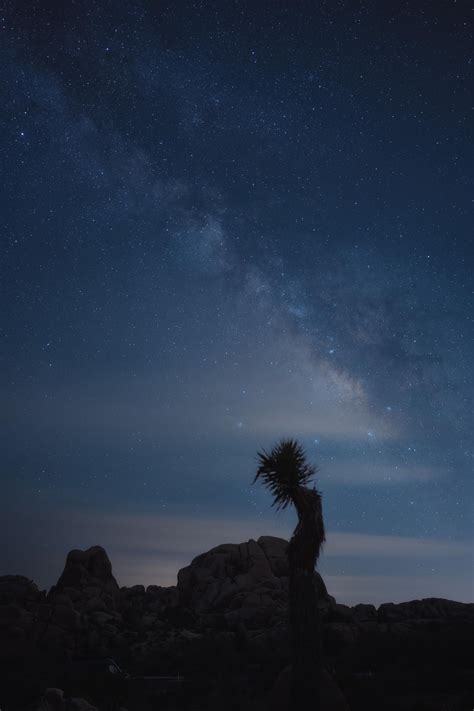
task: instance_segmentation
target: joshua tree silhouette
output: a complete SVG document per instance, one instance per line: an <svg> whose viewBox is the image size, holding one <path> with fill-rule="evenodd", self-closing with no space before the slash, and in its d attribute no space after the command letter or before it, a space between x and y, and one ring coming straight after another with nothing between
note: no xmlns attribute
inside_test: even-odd
<svg viewBox="0 0 474 711"><path fill-rule="evenodd" d="M308 463L302 446L296 440L286 439L276 444L270 452L263 451L258 453L259 466L254 481L260 478L274 497L273 505L278 509L285 509L290 503L294 505L298 516L298 522L290 541L288 550L289 570L289 622L292 651L292 677L290 697L290 709L309 707L314 711L320 710L320 682L322 659L321 631L315 586L313 582L315 566L325 537L320 493L311 484L317 469Z"/></svg>

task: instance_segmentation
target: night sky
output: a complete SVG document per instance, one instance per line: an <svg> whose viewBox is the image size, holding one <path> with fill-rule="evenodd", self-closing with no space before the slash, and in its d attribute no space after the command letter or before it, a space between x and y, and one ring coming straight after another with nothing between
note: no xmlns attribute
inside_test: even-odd
<svg viewBox="0 0 474 711"><path fill-rule="evenodd" d="M384 602L432 596L472 600L473 387L472 96L472 32L467 2L218 0L182 2L14 0L3 3L1 51L2 470L0 574L22 573L46 587L57 580L69 548L105 545L120 584L174 584L177 570L209 547L268 534L289 537L295 522L295 512L277 513L261 484L252 485L258 448L269 448L282 436L297 437L317 466L328 535L320 567L330 593L342 602Z"/></svg>

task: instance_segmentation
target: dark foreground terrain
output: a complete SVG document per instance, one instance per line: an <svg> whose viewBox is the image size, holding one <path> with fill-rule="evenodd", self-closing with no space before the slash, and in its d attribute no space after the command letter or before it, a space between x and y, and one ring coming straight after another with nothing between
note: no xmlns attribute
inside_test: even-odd
<svg viewBox="0 0 474 711"><path fill-rule="evenodd" d="M200 556L179 573L177 587L137 586L120 589L112 573L111 563L102 547L70 552L58 583L47 594L22 575L0 577L0 711L93 711L92 706L101 710L158 711L165 709L287 710L289 655L286 618L288 574L285 540L265 536L256 541L222 545ZM319 574L314 577L323 622L326 669L321 684L325 711L471 711L474 707L474 605L432 598L398 604L343 606L330 597Z"/></svg>

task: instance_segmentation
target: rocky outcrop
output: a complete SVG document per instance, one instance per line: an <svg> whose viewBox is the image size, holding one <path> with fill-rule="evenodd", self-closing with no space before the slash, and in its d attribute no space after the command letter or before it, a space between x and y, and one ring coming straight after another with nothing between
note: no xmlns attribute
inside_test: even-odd
<svg viewBox="0 0 474 711"><path fill-rule="evenodd" d="M80 593L87 597L100 597L106 595L114 596L118 593L119 587L112 573L112 566L105 550L100 546L94 546L84 551L80 550L73 550L68 554L64 570L50 594L62 593L71 594L77 600Z"/></svg>
<svg viewBox="0 0 474 711"><path fill-rule="evenodd" d="M399 622L416 619L423 620L440 620L445 619L454 620L456 619L465 620L467 616L469 619L474 620L474 603L467 604L449 600L437 598L427 598L420 600L416 600L397 604L391 603L381 604L376 615L379 622ZM367 607L359 605L355 608Z"/></svg>
<svg viewBox="0 0 474 711"><path fill-rule="evenodd" d="M7 575L0 577L0 605L10 604L21 605L25 605L30 602L33 602L44 596L44 592L40 592L34 582L24 576L16 575Z"/></svg>
<svg viewBox="0 0 474 711"><path fill-rule="evenodd" d="M63 690L55 688L50 688L45 691L37 711L97 711L96 707L91 705L86 699L74 697L65 699Z"/></svg>
<svg viewBox="0 0 474 711"><path fill-rule="evenodd" d="M290 663L287 627L288 578L287 541L266 536L243 543L221 545L199 556L179 572L177 587L137 586L118 588L107 553L100 546L70 553L57 584L47 594L22 575L0 577L0 660L12 683L13 696L30 688L33 695L47 687L60 686L60 667L67 659L113 658L131 672L139 675L184 673L206 687L206 692L219 698L229 693L255 699L269 692L279 674ZM474 675L467 661L474 632L474 605L431 598L398 604L345 606L337 603L328 593L321 577L315 572L314 587L321 610L326 661L344 691L352 711L367 708L410 709L410 696L402 703L398 690L417 688L416 704L425 704L434 679L443 681L443 693L453 697L453 703L470 703L469 684L474 687ZM48 710L57 703L62 711L73 711L72 699L61 699L52 692L44 701ZM324 684L335 709L345 705L330 678ZM399 694L391 706L386 697L389 687ZM23 708L22 704L8 705L0 698L1 708ZM75 696L88 696L79 689Z"/></svg>
<svg viewBox="0 0 474 711"><path fill-rule="evenodd" d="M286 617L288 593L288 567L287 552L288 542L277 537L263 536L256 541L252 539L245 543L220 545L194 559L189 566L178 572L178 588L181 604L192 609L198 614L220 616L229 626L241 624L250 629L272 627ZM330 597L319 574L314 573L315 592L322 606L328 608L335 604L334 599Z"/></svg>

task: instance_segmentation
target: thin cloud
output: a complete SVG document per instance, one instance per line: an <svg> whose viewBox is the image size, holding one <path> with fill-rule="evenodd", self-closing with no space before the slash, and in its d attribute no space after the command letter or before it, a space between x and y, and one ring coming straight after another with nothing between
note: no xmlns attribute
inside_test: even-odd
<svg viewBox="0 0 474 711"><path fill-rule="evenodd" d="M77 513L69 519L73 525L90 532L109 550L113 552L114 565L121 580L131 582L175 584L178 569L189 564L193 557L223 543L238 543L264 535L272 535L289 539L294 525L287 519L275 520L214 517L134 514L110 514L98 517L87 514ZM418 565L437 564L440 558L448 559L464 571L472 553L469 543L422 538L329 531L321 566L332 574L331 567L342 562L350 568L350 561L362 559L372 560L377 569L381 569L381 575L373 578L384 580L384 569L392 573L401 562L406 569ZM424 596L441 594L427 583L424 589ZM152 576L139 579L135 577L139 570Z"/></svg>
<svg viewBox="0 0 474 711"><path fill-rule="evenodd" d="M431 558L435 559L440 556L461 557L468 555L472 549L468 543L445 541L423 538L369 534L333 532L328 534L327 555L332 557L337 556L349 557L354 556L376 557L381 556L389 558L413 558L426 559Z"/></svg>
<svg viewBox="0 0 474 711"><path fill-rule="evenodd" d="M337 464L325 466L320 475L321 480L330 483L343 484L347 486L359 486L380 485L393 486L405 482L427 482L439 480L447 477L452 473L450 469L440 466L424 466L416 464L411 465L384 461L359 461L354 455L353 459L338 459ZM379 434L360 432L360 437L369 443L371 438L377 437L378 443L382 439Z"/></svg>
<svg viewBox="0 0 474 711"><path fill-rule="evenodd" d="M289 517L229 518L222 516L173 515L169 513L115 513L70 511L66 513L52 512L32 512L28 518L29 526L12 514L3 516L9 538L21 552L21 569L4 569L0 573L18 573L30 575L41 585L51 585L57 580L63 567L67 551L73 548L85 548L98 544L104 546L111 559L115 576L121 585L145 584L175 585L179 569L188 565L194 557L222 543L240 543L266 534L289 539L295 522ZM319 567L329 591L338 601L347 603L400 601L420 597L443 597L468 601L472 597L471 548L469 543L435 539L329 531ZM12 550L10 560L18 562L18 553ZM378 570L377 574L367 573L365 569ZM54 542L44 547L45 540ZM42 536L37 536L36 531L42 531Z"/></svg>

